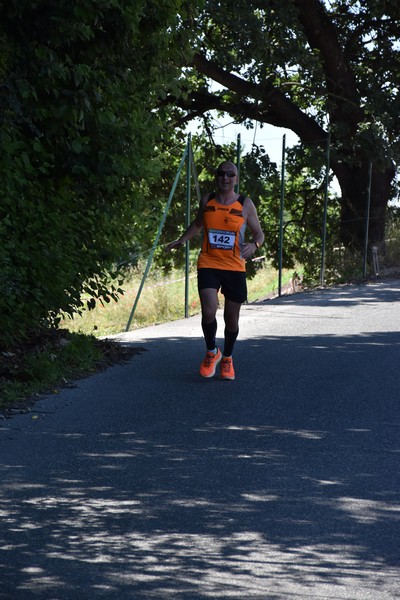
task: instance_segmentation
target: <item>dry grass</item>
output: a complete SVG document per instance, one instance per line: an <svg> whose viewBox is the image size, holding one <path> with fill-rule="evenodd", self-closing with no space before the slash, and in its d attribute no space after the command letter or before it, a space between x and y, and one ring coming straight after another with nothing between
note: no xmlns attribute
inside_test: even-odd
<svg viewBox="0 0 400 600"><path fill-rule="evenodd" d="M185 284L183 274L174 272L169 278L161 278L159 274L150 274L144 286L131 323L130 330L174 320L185 317ZM112 301L104 306L99 303L93 311L85 310L82 316L77 316L72 319L66 319L59 325L74 332L80 332L98 337L119 333L125 330L140 286L142 273L137 272L124 284L125 294L116 302ZM249 302L265 297L278 289L278 275L276 271L267 265L259 270L254 278L248 281ZM200 303L198 298L196 273L191 273L189 283L189 316L196 314L200 311ZM282 281L286 282L290 279L292 272L286 272Z"/></svg>

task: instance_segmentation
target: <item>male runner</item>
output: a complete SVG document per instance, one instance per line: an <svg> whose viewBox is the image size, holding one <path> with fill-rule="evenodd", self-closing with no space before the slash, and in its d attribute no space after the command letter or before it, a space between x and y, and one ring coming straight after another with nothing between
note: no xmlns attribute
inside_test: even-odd
<svg viewBox="0 0 400 600"><path fill-rule="evenodd" d="M233 349L239 332L239 317L241 305L247 298L246 268L245 261L264 243L264 235L262 231L255 206L251 199L235 192L235 187L238 182L238 170L232 162L227 161L220 164L216 173L217 192L204 195L201 200L196 218L189 226L180 238L167 245L167 251L178 248L194 237L203 229L203 241L198 260L198 285L202 314L202 328L207 350L206 355L200 367L200 375L208 378L214 376L220 362L220 378L226 380L235 380L235 375L232 358ZM219 288L225 297L224 312L225 329L223 355L216 345L218 296ZM245 232L247 224L251 230L253 241L245 243Z"/></svg>

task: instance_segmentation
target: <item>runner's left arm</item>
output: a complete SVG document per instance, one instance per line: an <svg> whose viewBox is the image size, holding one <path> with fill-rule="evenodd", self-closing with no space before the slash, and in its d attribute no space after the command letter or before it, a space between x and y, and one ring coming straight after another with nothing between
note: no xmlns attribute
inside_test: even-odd
<svg viewBox="0 0 400 600"><path fill-rule="evenodd" d="M252 240L244 245L242 253L244 258L246 259L253 255L257 249L257 247L261 246L264 242L265 237L261 227L256 208L254 204L250 198L246 198L243 208L247 222L252 234Z"/></svg>

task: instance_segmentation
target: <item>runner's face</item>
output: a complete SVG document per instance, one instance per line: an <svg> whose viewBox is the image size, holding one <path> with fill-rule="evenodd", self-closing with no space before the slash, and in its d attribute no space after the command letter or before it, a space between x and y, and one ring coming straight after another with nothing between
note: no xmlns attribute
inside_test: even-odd
<svg viewBox="0 0 400 600"><path fill-rule="evenodd" d="M233 190L238 181L237 172L236 166L229 162L227 163L222 163L218 168L216 178L217 176L217 184L219 189L224 191L228 191Z"/></svg>

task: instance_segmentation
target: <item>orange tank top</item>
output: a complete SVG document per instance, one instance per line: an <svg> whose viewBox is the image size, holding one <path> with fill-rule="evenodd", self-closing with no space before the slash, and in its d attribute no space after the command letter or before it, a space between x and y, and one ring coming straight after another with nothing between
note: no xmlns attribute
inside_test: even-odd
<svg viewBox="0 0 400 600"><path fill-rule="evenodd" d="M211 194L207 203L204 209L203 218L204 227L202 247L198 260L198 268L210 268L235 271L246 271L245 261L242 256L241 249L244 242L244 236L246 227L246 223L242 213L245 197L240 195L234 203L227 205L223 205L216 200L215 194Z"/></svg>

